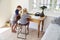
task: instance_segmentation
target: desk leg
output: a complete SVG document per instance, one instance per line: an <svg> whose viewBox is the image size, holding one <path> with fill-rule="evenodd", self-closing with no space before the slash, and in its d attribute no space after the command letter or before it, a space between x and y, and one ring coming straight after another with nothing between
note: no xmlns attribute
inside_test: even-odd
<svg viewBox="0 0 60 40"><path fill-rule="evenodd" d="M38 28L38 37L39 39L40 29L40 23L39 21Z"/></svg>
<svg viewBox="0 0 60 40"><path fill-rule="evenodd" d="M42 24L41 31L43 32L44 20L42 20Z"/></svg>

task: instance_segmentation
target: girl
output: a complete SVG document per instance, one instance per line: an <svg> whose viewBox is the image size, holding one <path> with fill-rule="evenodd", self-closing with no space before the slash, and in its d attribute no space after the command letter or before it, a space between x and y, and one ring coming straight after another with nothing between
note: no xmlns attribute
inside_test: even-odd
<svg viewBox="0 0 60 40"><path fill-rule="evenodd" d="M27 24L28 23L27 18L29 18L30 17L28 13L26 8L23 9L23 14L20 20L18 20L18 25L19 23L22 24Z"/></svg>

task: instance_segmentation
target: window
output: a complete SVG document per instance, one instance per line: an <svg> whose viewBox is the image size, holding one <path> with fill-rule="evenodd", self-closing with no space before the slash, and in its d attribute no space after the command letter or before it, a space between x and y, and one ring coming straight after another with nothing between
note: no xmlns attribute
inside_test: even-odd
<svg viewBox="0 0 60 40"><path fill-rule="evenodd" d="M44 5L45 7L46 5L48 9L53 9L51 8L55 9L59 9L60 7L60 0L31 0L33 1L31 7L32 5L32 9L39 9L40 7Z"/></svg>

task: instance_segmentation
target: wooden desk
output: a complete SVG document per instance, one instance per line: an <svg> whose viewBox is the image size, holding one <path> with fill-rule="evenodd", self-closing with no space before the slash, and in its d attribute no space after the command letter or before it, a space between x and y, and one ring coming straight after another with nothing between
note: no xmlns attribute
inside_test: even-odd
<svg viewBox="0 0 60 40"><path fill-rule="evenodd" d="M39 38L40 30L40 24L42 21L42 27L41 28L43 33L43 29L44 21L45 17L40 17L39 19L31 18L29 18L29 21L33 22L38 23L38 36Z"/></svg>

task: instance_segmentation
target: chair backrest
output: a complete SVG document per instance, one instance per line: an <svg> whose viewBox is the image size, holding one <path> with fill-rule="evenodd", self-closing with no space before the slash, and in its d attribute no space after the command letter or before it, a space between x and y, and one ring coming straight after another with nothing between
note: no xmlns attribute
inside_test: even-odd
<svg viewBox="0 0 60 40"><path fill-rule="evenodd" d="M30 18L27 18L28 24L30 20L28 19Z"/></svg>
<svg viewBox="0 0 60 40"><path fill-rule="evenodd" d="M29 18L27 18L27 21L29 21Z"/></svg>

